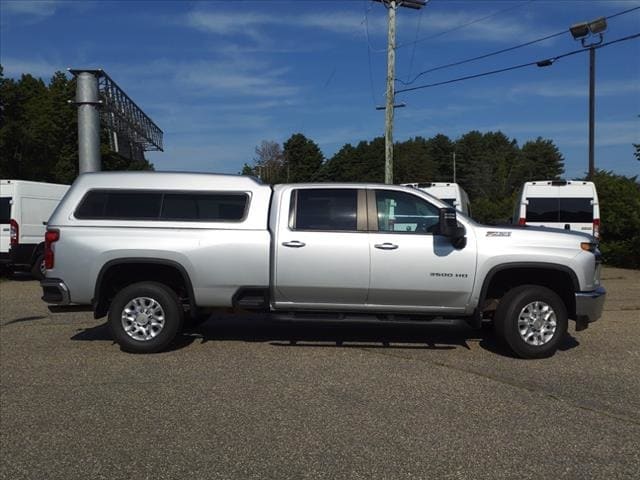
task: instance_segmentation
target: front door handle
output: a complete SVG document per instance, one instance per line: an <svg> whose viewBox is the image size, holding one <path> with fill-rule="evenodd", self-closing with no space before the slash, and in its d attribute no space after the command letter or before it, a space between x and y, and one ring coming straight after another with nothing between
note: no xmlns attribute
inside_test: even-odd
<svg viewBox="0 0 640 480"><path fill-rule="evenodd" d="M296 248L300 248L305 246L306 244L303 242L295 240L292 241L284 242L283 241L282 245L287 247Z"/></svg>
<svg viewBox="0 0 640 480"><path fill-rule="evenodd" d="M375 244L374 247L378 249L387 250L394 250L398 248L398 245L397 245L387 242L380 244Z"/></svg>

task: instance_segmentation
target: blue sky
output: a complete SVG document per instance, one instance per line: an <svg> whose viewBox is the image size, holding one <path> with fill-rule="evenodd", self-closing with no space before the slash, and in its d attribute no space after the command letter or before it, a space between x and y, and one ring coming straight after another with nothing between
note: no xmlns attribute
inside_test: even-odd
<svg viewBox="0 0 640 480"><path fill-rule="evenodd" d="M384 113L373 108L384 103L386 64L386 9L370 0L208 1L0 1L0 60L8 77L29 73L48 79L54 71L72 67L103 68L164 130L165 152L147 154L158 170L185 170L235 173L254 157L254 147L263 140L285 141L292 133L301 132L318 143L328 158L343 145L384 134ZM540 136L554 140L565 157L567 179L583 175L588 165L588 54L581 54L561 59L548 68L530 67L502 74L401 94L396 98L408 107L396 110L395 140L442 133L455 138L470 130L500 130L520 143ZM498 50L566 29L573 23L606 16L640 5L640 1L527 0L433 0L422 11L399 9L398 19L397 77L407 80L422 70ZM640 163L633 156L632 142L640 142L640 38L597 51L596 112L596 166L627 175L640 173ZM420 78L415 84L432 83L550 57L581 47L569 34L483 60L434 72ZM605 42L640 32L640 10L610 20ZM497 12L501 13L448 33L439 34Z"/></svg>

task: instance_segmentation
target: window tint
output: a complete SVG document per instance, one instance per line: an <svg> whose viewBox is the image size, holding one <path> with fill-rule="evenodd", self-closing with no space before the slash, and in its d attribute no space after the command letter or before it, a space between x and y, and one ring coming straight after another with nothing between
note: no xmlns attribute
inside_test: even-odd
<svg viewBox="0 0 640 480"><path fill-rule="evenodd" d="M91 191L86 195L75 213L76 217L81 219L96 218L105 218L105 210L107 198L107 193L100 191Z"/></svg>
<svg viewBox="0 0 640 480"><path fill-rule="evenodd" d="M0 198L0 223L5 224L10 223L11 213L11 197Z"/></svg>
<svg viewBox="0 0 640 480"><path fill-rule="evenodd" d="M81 219L119 219L142 220L219 221L238 221L244 217L248 196L243 193L174 193L115 191L95 190L87 194L76 211L75 216Z"/></svg>
<svg viewBox="0 0 640 480"><path fill-rule="evenodd" d="M526 220L532 222L592 223L593 219L593 207L591 204L591 198L529 198L528 201Z"/></svg>
<svg viewBox="0 0 640 480"><path fill-rule="evenodd" d="M297 197L294 228L298 230L306 230L353 231L357 230L357 189L301 189L296 191Z"/></svg>
<svg viewBox="0 0 640 480"><path fill-rule="evenodd" d="M560 198L560 204L559 221L564 222L591 223L593 220L593 208L590 198Z"/></svg>
<svg viewBox="0 0 640 480"><path fill-rule="evenodd" d="M162 219L201 220L202 221L236 221L240 220L244 217L247 201L247 195L243 194L221 194L165 194L161 216Z"/></svg>
<svg viewBox="0 0 640 480"><path fill-rule="evenodd" d="M440 199L444 202L455 208L455 204L456 200L455 198L442 198L444 199Z"/></svg>
<svg viewBox="0 0 640 480"><path fill-rule="evenodd" d="M376 193L376 199L378 218L378 231L405 233L429 233L435 231L439 222L439 209L422 199L418 197L402 192L378 190Z"/></svg>
<svg viewBox="0 0 640 480"><path fill-rule="evenodd" d="M529 198L527 207L526 208L526 220L529 222L558 222L558 216L559 202L557 198Z"/></svg>
<svg viewBox="0 0 640 480"><path fill-rule="evenodd" d="M142 192L109 192L108 195L104 212L104 218L141 219L153 219L157 218L159 214L162 195L161 193Z"/></svg>

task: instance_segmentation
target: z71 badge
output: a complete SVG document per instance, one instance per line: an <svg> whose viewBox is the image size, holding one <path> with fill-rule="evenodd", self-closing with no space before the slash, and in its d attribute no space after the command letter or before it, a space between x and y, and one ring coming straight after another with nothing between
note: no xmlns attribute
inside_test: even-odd
<svg viewBox="0 0 640 480"><path fill-rule="evenodd" d="M509 237L511 236L511 232L509 231L490 231L486 233L486 237Z"/></svg>

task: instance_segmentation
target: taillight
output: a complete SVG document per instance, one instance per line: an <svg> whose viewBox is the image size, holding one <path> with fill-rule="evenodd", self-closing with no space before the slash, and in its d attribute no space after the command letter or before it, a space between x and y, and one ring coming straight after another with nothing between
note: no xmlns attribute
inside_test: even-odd
<svg viewBox="0 0 640 480"><path fill-rule="evenodd" d="M524 217L520 217L518 223L518 225L522 226L526 225L526 219Z"/></svg>
<svg viewBox="0 0 640 480"><path fill-rule="evenodd" d="M10 245L13 246L17 246L19 243L19 226L17 222L13 219L11 219L10 222Z"/></svg>
<svg viewBox="0 0 640 480"><path fill-rule="evenodd" d="M593 235L596 239L600 239L600 220L599 218L595 218L593 221Z"/></svg>
<svg viewBox="0 0 640 480"><path fill-rule="evenodd" d="M44 256L45 270L53 269L54 265L54 253L52 247L53 243L59 240L60 236L59 231L55 230L48 230L45 234L45 245Z"/></svg>

